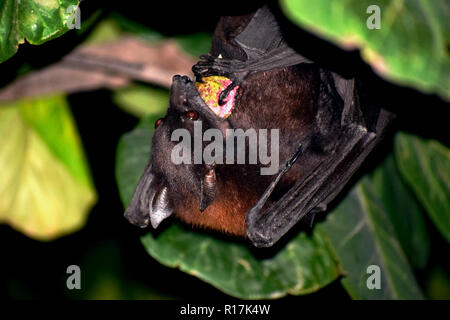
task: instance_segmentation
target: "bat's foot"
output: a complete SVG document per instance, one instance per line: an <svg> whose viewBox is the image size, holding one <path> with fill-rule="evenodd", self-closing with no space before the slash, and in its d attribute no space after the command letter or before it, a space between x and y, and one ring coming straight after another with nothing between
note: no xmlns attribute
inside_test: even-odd
<svg viewBox="0 0 450 320"><path fill-rule="evenodd" d="M200 56L200 60L192 68L192 70L197 77L205 77L215 75L224 76L232 78L235 73L246 65L244 61L236 60L234 59L232 60L220 58L216 58L209 54Z"/></svg>
<svg viewBox="0 0 450 320"><path fill-rule="evenodd" d="M232 92L235 87L240 85L245 77L249 72L241 70L245 70L246 63L243 61L232 59L234 60L225 59L217 57L216 58L209 54L200 56L200 61L195 64L192 68L196 81L201 82L203 77L214 76L224 76L233 81L226 89L222 91L219 97L218 104L223 105L225 104L229 94Z"/></svg>
<svg viewBox="0 0 450 320"><path fill-rule="evenodd" d="M228 96L233 90L235 88L238 86L238 81L233 81L232 79L232 83L225 88L220 94L219 96L218 103L220 106L224 105L227 101L228 100Z"/></svg>
<svg viewBox="0 0 450 320"><path fill-rule="evenodd" d="M252 228L248 228L247 230L247 234L248 238L255 247L260 248L265 248L273 246L274 244L278 239L267 235L267 234L257 231L259 230L255 230Z"/></svg>
<svg viewBox="0 0 450 320"><path fill-rule="evenodd" d="M200 56L200 61L197 62L192 68L192 70L197 80L203 78L201 77L205 77L215 75L222 75L224 74L220 74L220 72L219 68L215 68L214 66L215 64L215 60L212 56L208 54L209 55L204 55Z"/></svg>

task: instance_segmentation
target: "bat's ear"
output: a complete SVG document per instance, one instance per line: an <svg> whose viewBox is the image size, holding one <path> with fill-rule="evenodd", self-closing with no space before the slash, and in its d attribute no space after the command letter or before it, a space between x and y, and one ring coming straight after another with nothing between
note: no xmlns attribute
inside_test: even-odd
<svg viewBox="0 0 450 320"><path fill-rule="evenodd" d="M126 210L125 217L129 222L142 228L146 227L150 223L156 229L161 222L172 214L173 210L168 188L159 181L152 172L152 164L149 162L139 182L130 204Z"/></svg>
<svg viewBox="0 0 450 320"><path fill-rule="evenodd" d="M144 172L141 177L137 187L130 203L124 214L125 218L131 223L142 228L148 226L150 219L149 204L151 196L151 186L153 178L153 174L151 172L151 164L148 164Z"/></svg>

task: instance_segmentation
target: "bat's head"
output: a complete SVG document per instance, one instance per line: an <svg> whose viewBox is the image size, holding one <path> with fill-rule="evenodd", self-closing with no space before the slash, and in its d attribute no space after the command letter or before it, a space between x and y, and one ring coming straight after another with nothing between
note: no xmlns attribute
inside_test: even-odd
<svg viewBox="0 0 450 320"><path fill-rule="evenodd" d="M149 223L155 228L165 219L173 215L190 224L241 236L246 235L245 214L257 201L278 170L280 161L285 161L298 145L294 142L307 130L307 124L311 122L314 91L307 86L314 81L315 73L310 65L306 65L256 74L231 91L223 105L218 104L219 94L231 84L226 77L205 77L202 83L195 83L187 77L174 76L169 105L166 117L157 121L152 144L151 159L142 176L132 200L125 214L128 221L145 228ZM288 188L289 180L287 176L280 188Z"/></svg>
<svg viewBox="0 0 450 320"><path fill-rule="evenodd" d="M248 208L247 204L252 202L247 195L245 201L238 201L239 195L248 194L245 187L239 188L233 179L223 174L223 163L225 158L218 155L215 159L204 159L203 154L209 142L205 141L205 134L211 133L219 149L224 145L226 131L229 127L229 122L225 119L235 105L221 107L216 105L216 109L222 110L215 113L213 108L207 105L223 88L218 87L218 81L206 81L196 86L205 89L202 99L195 85L188 77L174 76L169 106L166 116L158 121L152 142L152 156L148 167L142 177L132 202L126 213L126 217L132 222L142 227L150 223L156 228L161 221L173 213L190 224L205 226L231 233L244 235L244 215ZM228 102L235 104L234 97ZM227 114L221 113L228 108ZM204 88L209 85L208 91ZM223 216L232 217L227 219Z"/></svg>
<svg viewBox="0 0 450 320"><path fill-rule="evenodd" d="M279 164L287 160L297 149L300 141L311 134L320 90L319 68L309 63L293 65L291 51L287 50L269 57L268 62L286 54L288 65L284 67L276 61L272 67L262 62L262 72L254 69L250 72L244 72L237 82L223 76L202 75L195 83L187 77L175 76L171 88L169 108L165 117L158 122L154 135L150 162L141 178L131 203L125 214L129 221L141 227L151 224L155 229L161 221L173 214L189 224L241 236L246 236L245 216L260 197L278 171ZM263 50L272 50L273 44L282 44L278 28L269 12L265 9L256 15L250 14L236 17L223 17L219 23L213 40L210 56L221 60L225 69L229 68L226 63L252 62L256 59L265 60L257 55ZM268 205L292 185L302 173L302 166L294 166L278 185ZM251 36L254 29L264 33L270 41L255 41ZM227 92L226 99L221 99L221 92ZM250 46L257 46L251 51Z"/></svg>
<svg viewBox="0 0 450 320"><path fill-rule="evenodd" d="M174 76L169 107L165 117L157 121L152 144L152 154L150 162L142 176L132 201L125 214L129 221L141 227L146 227L149 223L155 228L166 218L173 214L192 225L203 226L233 234L245 235L244 215L257 198L257 194L250 185L243 185L233 176L250 174L238 165L226 165L226 132L232 127L227 119L231 114L235 104L236 87L222 107L218 103L218 95L231 83L226 77L211 77L202 83L194 83L187 77ZM258 166L254 165L252 170L257 170Z"/></svg>

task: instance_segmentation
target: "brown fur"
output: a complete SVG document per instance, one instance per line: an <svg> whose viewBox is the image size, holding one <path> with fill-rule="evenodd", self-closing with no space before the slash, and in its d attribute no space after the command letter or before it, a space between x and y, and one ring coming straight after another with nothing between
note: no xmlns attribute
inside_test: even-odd
<svg viewBox="0 0 450 320"><path fill-rule="evenodd" d="M201 185L205 172L205 165L175 165L170 160L171 151L177 143L169 140L174 129L181 128L193 132L193 122L182 116L190 108L186 92L187 79L179 79L174 82L171 92L170 107L166 116L155 132L152 144L151 172L153 179L149 189L153 190L162 186L167 187L174 209L174 215L185 222L194 226L216 230L233 235L246 236L245 215L257 201L271 181L272 176L260 175L261 164L247 165L231 165L217 164L215 170L217 185L214 201L201 213L200 208ZM199 111L204 131L209 127L219 128L242 129L280 129L280 165L287 161L298 148L300 141L310 138L314 131L317 101L320 94L320 79L318 67L310 64L299 65L250 74L239 85L234 108L230 117L226 120L208 118ZM253 17L253 13L243 12L238 16L222 17L216 29L211 50L213 57L221 54L224 59L246 60L246 54L233 39L239 34ZM308 168L296 163L279 184L274 194L281 194L302 177ZM130 212L131 220L141 226L145 224L145 212L141 212L137 201ZM269 199L267 205L271 204L273 199ZM141 192L146 190L143 183Z"/></svg>
<svg viewBox="0 0 450 320"><path fill-rule="evenodd" d="M250 76L239 90L235 108L229 119L232 128L253 129L280 129L280 164L291 156L302 136L308 133L315 114L315 102L317 93L314 87L317 76L316 70L309 65L286 68L259 73ZM229 234L246 237L245 214L256 202L271 180L272 176L261 176L257 166L244 166L222 165L217 168L216 173L218 181L216 197L213 203L202 213L199 209L199 194L195 186L185 186L177 189L176 193L182 193L183 197L174 196L177 200L175 206L175 215L188 224L203 228L216 230ZM300 166L295 166L280 184L280 188L289 188L301 175Z"/></svg>
<svg viewBox="0 0 450 320"><path fill-rule="evenodd" d="M175 215L185 222L196 227L215 230L228 234L242 237L246 237L245 218L245 214L258 199L257 194L245 193L237 186L231 180L218 186L219 191L213 203L202 212L199 209L199 199L195 198L189 198L175 207Z"/></svg>

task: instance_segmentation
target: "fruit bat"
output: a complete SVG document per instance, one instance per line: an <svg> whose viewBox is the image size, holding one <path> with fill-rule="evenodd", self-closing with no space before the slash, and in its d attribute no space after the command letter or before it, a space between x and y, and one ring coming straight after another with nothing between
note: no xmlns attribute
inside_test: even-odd
<svg viewBox="0 0 450 320"><path fill-rule="evenodd" d="M140 227L146 227L149 223L155 228L165 219L173 215L188 224L246 238L256 247L268 247L275 243L302 219L312 220L315 214L326 210L328 203L335 198L381 138L391 118L391 114L363 98L357 78L348 79L324 68L301 55L286 42L276 16L270 7L266 5L253 12L241 15L221 17L215 30L210 52L200 57L200 61L193 66L194 79L178 75L173 77L167 114L156 122L151 151L151 156L125 214L130 222ZM174 141L172 135L178 128L194 135L198 123L201 123L201 134L212 128L224 135L214 137L214 142L225 149L228 131L233 129L278 130L278 139L267 139L266 143L275 142L279 143L278 156L281 162L277 171L271 175L263 175L260 170L268 165L261 160L251 163L248 151L244 163L220 161L174 163L172 155L180 140ZM244 148L249 148L254 144L245 136ZM207 147L206 141L196 145L203 150ZM181 153L191 159L192 154L183 149ZM196 144L191 135L188 145ZM231 144L238 144L234 139Z"/></svg>

